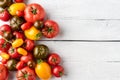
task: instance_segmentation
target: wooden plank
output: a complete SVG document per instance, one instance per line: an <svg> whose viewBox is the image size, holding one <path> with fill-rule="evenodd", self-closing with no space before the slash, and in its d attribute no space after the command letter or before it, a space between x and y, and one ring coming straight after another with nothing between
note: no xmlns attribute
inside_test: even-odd
<svg viewBox="0 0 120 80"><path fill-rule="evenodd" d="M119 55L120 57L120 51L119 46L120 48L120 43L90 43L72 42L39 42L39 44L45 44L50 48L50 52L55 52L59 53L63 60L63 62L62 64L64 65L66 72L67 75L63 77L62 76L62 80L119 80L120 78L120 68L119 70L120 64L120 60Z"/></svg>
<svg viewBox="0 0 120 80"><path fill-rule="evenodd" d="M76 1L70 0L45 0L47 1L43 0L26 0L30 3L34 3L33 2L39 3L44 7L47 12L48 16L52 19L53 17L62 19L65 18L70 18L85 19L120 19L120 15L119 17L120 11L119 9L120 5L119 6L120 2L119 0L74 0Z"/></svg>

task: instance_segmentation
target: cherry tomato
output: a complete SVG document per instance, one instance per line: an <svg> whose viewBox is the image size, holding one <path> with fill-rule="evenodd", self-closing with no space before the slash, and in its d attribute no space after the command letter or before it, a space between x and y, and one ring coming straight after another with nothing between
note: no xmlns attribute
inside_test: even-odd
<svg viewBox="0 0 120 80"><path fill-rule="evenodd" d="M62 66L58 65L56 66L52 69L52 71L53 75L57 77L61 77L64 73L64 68Z"/></svg>
<svg viewBox="0 0 120 80"><path fill-rule="evenodd" d="M11 39L12 38L11 27L7 24L3 24L5 25L0 26L0 35L5 38L7 39Z"/></svg>
<svg viewBox="0 0 120 80"><path fill-rule="evenodd" d="M10 19L10 15L8 11L5 9L6 10L2 10L0 13L0 19L3 21L8 21Z"/></svg>
<svg viewBox="0 0 120 80"><path fill-rule="evenodd" d="M17 31L13 32L13 34L17 39L21 39L20 38L24 40L25 37L23 33L21 32L20 32Z"/></svg>
<svg viewBox="0 0 120 80"><path fill-rule="evenodd" d="M16 10L16 15L19 17L23 17L24 15L24 11L22 11L18 10L17 12Z"/></svg>
<svg viewBox="0 0 120 80"><path fill-rule="evenodd" d="M17 48L10 47L8 51L8 55L9 54L11 58L19 58L20 56L17 51Z"/></svg>
<svg viewBox="0 0 120 80"><path fill-rule="evenodd" d="M30 69L32 68L26 67L25 68L18 70L16 75L17 79L18 80L36 80L36 76L34 70Z"/></svg>
<svg viewBox="0 0 120 80"><path fill-rule="evenodd" d="M19 3L25 1L23 0L15 0L15 2Z"/></svg>
<svg viewBox="0 0 120 80"><path fill-rule="evenodd" d="M21 57L20 60L26 63L31 60L33 59L31 53L27 54L29 55L23 56Z"/></svg>
<svg viewBox="0 0 120 80"><path fill-rule="evenodd" d="M0 64L0 80L8 80L8 75L9 73L6 67L2 64Z"/></svg>
<svg viewBox="0 0 120 80"><path fill-rule="evenodd" d="M24 48L29 51L32 51L35 45L33 40L27 39L26 39L24 43Z"/></svg>
<svg viewBox="0 0 120 80"><path fill-rule="evenodd" d="M50 56L48 58L48 62L49 64L54 66L59 64L61 61L61 59L59 55L55 53L54 53L50 54Z"/></svg>
<svg viewBox="0 0 120 80"><path fill-rule="evenodd" d="M45 12L42 6L38 4L34 3L32 4L30 4L25 8L24 13L24 17L27 22L32 22L33 23L38 20L43 20L45 16L46 13Z"/></svg>
<svg viewBox="0 0 120 80"><path fill-rule="evenodd" d="M25 63L23 61L19 61L16 65L16 69L20 70L21 69L25 67Z"/></svg>
<svg viewBox="0 0 120 80"><path fill-rule="evenodd" d="M21 28L23 31L29 29L32 25L32 23L31 22L27 22L23 24L22 23Z"/></svg>
<svg viewBox="0 0 120 80"><path fill-rule="evenodd" d="M0 41L0 50L3 52L7 52L10 47L10 43L6 42L6 40L1 38Z"/></svg>
<svg viewBox="0 0 120 80"><path fill-rule="evenodd" d="M6 59L2 59L1 62L2 64L6 64L8 60Z"/></svg>
<svg viewBox="0 0 120 80"><path fill-rule="evenodd" d="M55 21L51 20L47 20L44 24L44 28L42 30L43 35L48 38L52 38L56 36L57 36L57 35L59 32L59 27L57 23Z"/></svg>

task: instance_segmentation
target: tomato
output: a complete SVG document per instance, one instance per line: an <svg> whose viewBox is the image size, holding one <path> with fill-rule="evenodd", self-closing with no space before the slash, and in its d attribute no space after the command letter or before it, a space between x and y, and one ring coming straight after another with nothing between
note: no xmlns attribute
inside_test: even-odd
<svg viewBox="0 0 120 80"><path fill-rule="evenodd" d="M8 60L6 59L2 59L1 62L2 64L6 64Z"/></svg>
<svg viewBox="0 0 120 80"><path fill-rule="evenodd" d="M59 64L61 61L61 59L59 55L55 53L54 53L50 54L50 56L48 58L48 62L49 64L54 66Z"/></svg>
<svg viewBox="0 0 120 80"><path fill-rule="evenodd" d="M25 37L23 33L21 32L16 31L12 33L14 34L13 35L18 39L20 38L24 40Z"/></svg>
<svg viewBox="0 0 120 80"><path fill-rule="evenodd" d="M57 77L61 77L64 73L64 68L62 66L58 65L56 66L52 69L52 71L53 75Z"/></svg>
<svg viewBox="0 0 120 80"><path fill-rule="evenodd" d="M8 33L11 32L11 27L7 24L3 24L5 25L0 26L0 35L3 36L4 36L4 34L8 32Z"/></svg>
<svg viewBox="0 0 120 80"><path fill-rule="evenodd" d="M17 48L10 47L8 51L8 55L9 54L11 58L19 58L20 56L17 51Z"/></svg>
<svg viewBox="0 0 120 80"><path fill-rule="evenodd" d="M5 24L1 26L0 27L0 35L3 37L7 39L11 39L12 38L11 27L9 25Z"/></svg>
<svg viewBox="0 0 120 80"><path fill-rule="evenodd" d="M42 30L43 35L48 38L52 38L56 36L57 36L57 35L59 32L59 27L57 23L55 21L51 20L47 20L44 24L44 28Z"/></svg>
<svg viewBox="0 0 120 80"><path fill-rule="evenodd" d="M16 10L16 15L19 17L23 17L24 15L24 11L22 11L18 10L17 12Z"/></svg>
<svg viewBox="0 0 120 80"><path fill-rule="evenodd" d="M24 31L25 36L29 39L32 40L39 40L40 39L42 35L41 31L37 29L33 26L32 27Z"/></svg>
<svg viewBox="0 0 120 80"><path fill-rule="evenodd" d="M0 64L0 80L8 80L8 73L9 75L7 68L2 64Z"/></svg>
<svg viewBox="0 0 120 80"><path fill-rule="evenodd" d="M21 57L20 60L26 63L34 58L32 57L31 53L28 53L28 55L24 56Z"/></svg>
<svg viewBox="0 0 120 80"><path fill-rule="evenodd" d="M0 50L4 52L7 52L8 48L9 50L10 44L11 43L6 42L6 40L1 38L0 41Z"/></svg>
<svg viewBox="0 0 120 80"><path fill-rule="evenodd" d="M34 70L33 70L28 67L26 67L22 69L17 71L17 75L16 73L17 80L36 80L36 76Z"/></svg>
<svg viewBox="0 0 120 80"><path fill-rule="evenodd" d="M0 20L4 21L8 21L10 19L10 15L8 11L5 9L4 11L3 9L0 13Z"/></svg>
<svg viewBox="0 0 120 80"><path fill-rule="evenodd" d="M31 60L27 62L27 66L34 69L36 65L34 61L32 60Z"/></svg>
<svg viewBox="0 0 120 80"><path fill-rule="evenodd" d="M43 20L45 16L45 12L42 6L38 4L34 3L32 4L30 4L25 8L24 13L24 17L27 22L32 22L33 23L38 20Z"/></svg>
<svg viewBox="0 0 120 80"><path fill-rule="evenodd" d="M25 1L23 0L15 0L15 2L19 3Z"/></svg>
<svg viewBox="0 0 120 80"><path fill-rule="evenodd" d="M44 80L49 80L47 79L51 78L52 74L51 76L51 68L48 63L47 63L43 61L39 60L36 62L38 62L35 68L35 71L38 77Z"/></svg>
<svg viewBox="0 0 120 80"><path fill-rule="evenodd" d="M23 31L29 29L32 25L32 23L31 22L27 22L23 24L22 23L21 28Z"/></svg>
<svg viewBox="0 0 120 80"><path fill-rule="evenodd" d="M1 52L0 55L2 58L3 59L9 60L8 59L10 58L9 54L8 54L5 52Z"/></svg>
<svg viewBox="0 0 120 80"><path fill-rule="evenodd" d="M24 43L24 48L28 51L32 51L35 45L33 40L27 39L26 39Z"/></svg>
<svg viewBox="0 0 120 80"><path fill-rule="evenodd" d="M13 16L17 16L16 12L19 10L20 11L24 11L26 7L26 4L24 3L12 3L14 4L10 5L9 9L8 9L10 14Z"/></svg>
<svg viewBox="0 0 120 80"><path fill-rule="evenodd" d="M19 39L21 38L14 40L12 44L12 47L15 48L20 47L23 43L23 39Z"/></svg>
<svg viewBox="0 0 120 80"><path fill-rule="evenodd" d="M16 69L20 70L21 69L25 67L25 63L23 61L19 61L16 65Z"/></svg>

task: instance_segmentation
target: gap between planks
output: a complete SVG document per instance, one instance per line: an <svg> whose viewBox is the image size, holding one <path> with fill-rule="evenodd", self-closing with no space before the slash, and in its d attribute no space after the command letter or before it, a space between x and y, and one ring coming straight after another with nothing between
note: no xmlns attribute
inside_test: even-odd
<svg viewBox="0 0 120 80"><path fill-rule="evenodd" d="M120 40L36 40L39 41L45 41L54 42L52 41L57 42L120 42Z"/></svg>

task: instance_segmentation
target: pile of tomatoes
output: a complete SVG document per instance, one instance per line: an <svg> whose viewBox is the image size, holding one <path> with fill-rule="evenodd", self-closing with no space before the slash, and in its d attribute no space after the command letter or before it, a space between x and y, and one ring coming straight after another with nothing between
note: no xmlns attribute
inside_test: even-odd
<svg viewBox="0 0 120 80"><path fill-rule="evenodd" d="M35 41L39 40L43 37L49 38L53 38L57 36L59 32L59 28L58 23L52 20L47 20L45 19L46 13L43 7L40 4L34 3L26 5L23 0L1 0L0 3L0 9L1 7L0 16L0 20L5 21L9 21L9 24L5 24L0 26L0 37L1 35L0 42L0 57L2 58L0 66L0 80L8 80L9 71L16 71L16 79L19 80L36 80L36 76L37 76L41 79L46 80L50 79L53 74L56 77L61 77L64 73L64 68L60 65L61 61L61 59L59 55L55 53L51 53L50 54L49 49L46 45L42 44L35 44Z"/></svg>

